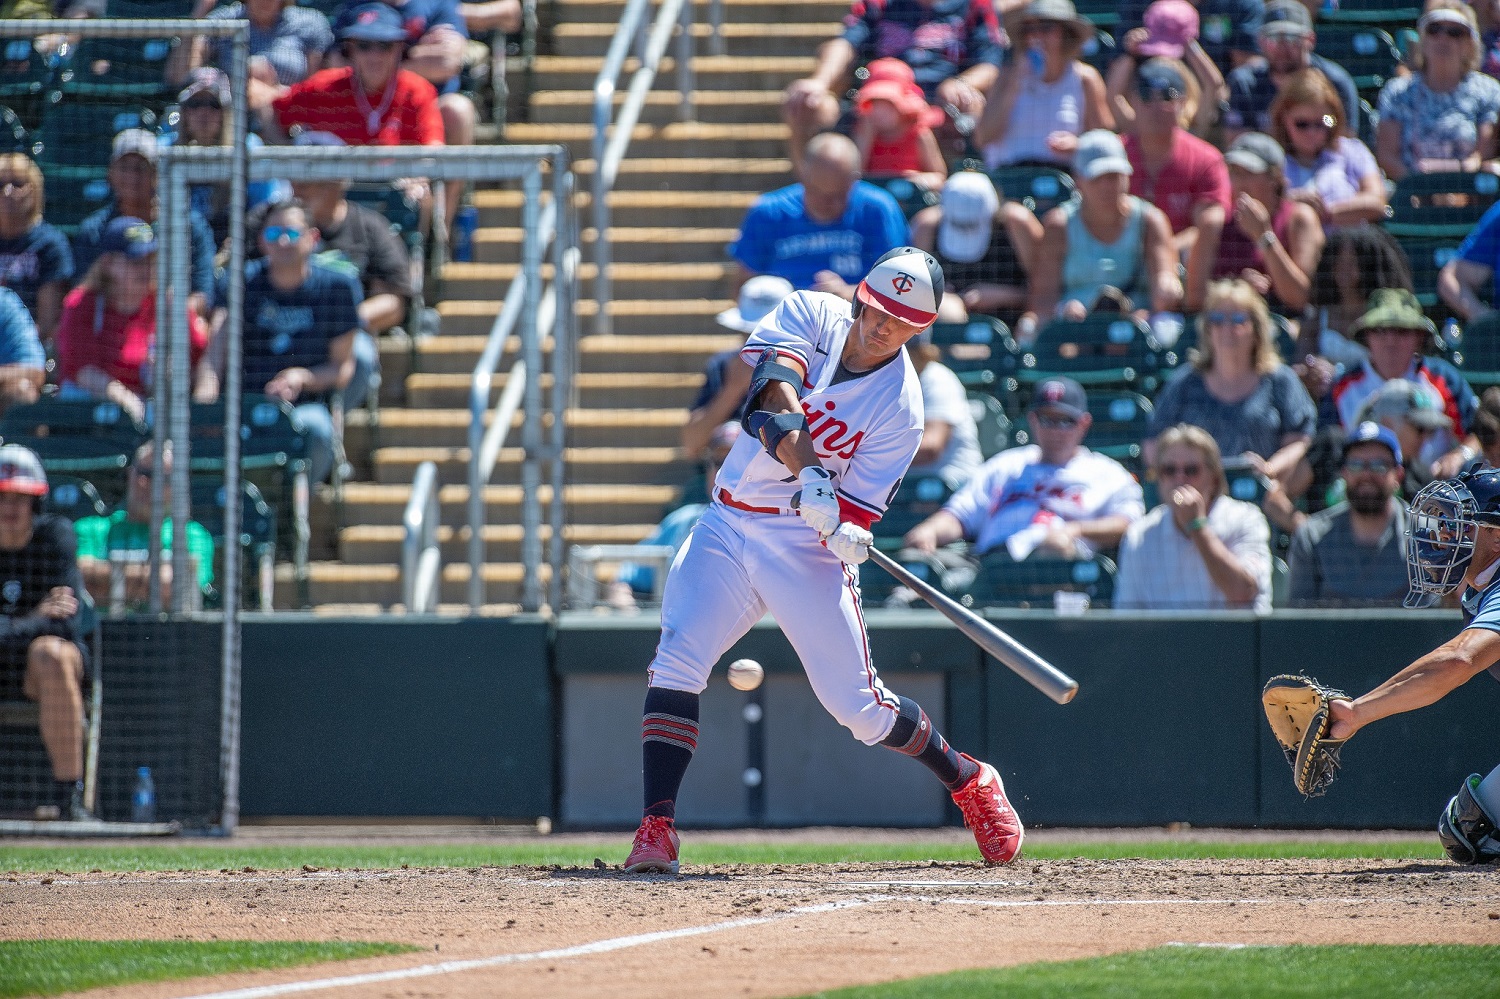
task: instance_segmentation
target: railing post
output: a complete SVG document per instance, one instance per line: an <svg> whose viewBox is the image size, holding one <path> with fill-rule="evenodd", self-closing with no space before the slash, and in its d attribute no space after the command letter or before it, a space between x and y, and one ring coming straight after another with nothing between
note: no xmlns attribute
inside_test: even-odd
<svg viewBox="0 0 1500 999"><path fill-rule="evenodd" d="M679 16L679 29L676 48L677 84L680 96L678 107L678 117L680 121L688 122L696 120L694 100L695 92L695 75L692 63L695 47L692 31L694 20L692 0L683 0Z"/></svg>

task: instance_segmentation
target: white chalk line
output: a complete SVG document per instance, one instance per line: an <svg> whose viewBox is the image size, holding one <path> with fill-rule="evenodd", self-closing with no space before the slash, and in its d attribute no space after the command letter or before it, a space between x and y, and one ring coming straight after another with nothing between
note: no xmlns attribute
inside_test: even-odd
<svg viewBox="0 0 1500 999"><path fill-rule="evenodd" d="M607 939L570 947L531 952L505 954L484 958L444 962L388 971L287 983L191 996L186 999L261 999L301 992L371 984L468 971L513 964L587 956L677 939L749 927L837 910L862 907L869 904L861 900L845 900L795 908L771 915L744 918L697 926Z"/></svg>

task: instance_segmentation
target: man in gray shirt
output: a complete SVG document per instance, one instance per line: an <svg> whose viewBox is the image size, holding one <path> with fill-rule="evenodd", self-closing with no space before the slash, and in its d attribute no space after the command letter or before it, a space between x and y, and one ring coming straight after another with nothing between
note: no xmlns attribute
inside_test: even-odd
<svg viewBox="0 0 1500 999"><path fill-rule="evenodd" d="M1396 496L1403 478L1401 448L1394 431L1373 421L1358 424L1344 447L1341 473L1346 487L1347 500L1312 516L1294 535L1289 555L1289 599L1292 606L1398 606L1408 590L1403 538L1407 524L1407 505Z"/></svg>

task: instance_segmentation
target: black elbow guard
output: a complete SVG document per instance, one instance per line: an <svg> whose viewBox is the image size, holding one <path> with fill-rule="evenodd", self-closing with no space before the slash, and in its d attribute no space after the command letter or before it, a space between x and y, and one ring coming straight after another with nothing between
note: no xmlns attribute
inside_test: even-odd
<svg viewBox="0 0 1500 999"><path fill-rule="evenodd" d="M782 382L791 386L796 398L800 399L803 393L802 377L795 369L778 361L778 356L774 348L766 348L753 370L751 383L748 396L749 404L747 408L754 407L762 391L773 382Z"/></svg>
<svg viewBox="0 0 1500 999"><path fill-rule="evenodd" d="M746 413L743 422L744 429L760 441L768 454L778 462L777 449L782 440L791 433L797 431L806 431L808 426L806 416L802 411L775 413L762 410Z"/></svg>

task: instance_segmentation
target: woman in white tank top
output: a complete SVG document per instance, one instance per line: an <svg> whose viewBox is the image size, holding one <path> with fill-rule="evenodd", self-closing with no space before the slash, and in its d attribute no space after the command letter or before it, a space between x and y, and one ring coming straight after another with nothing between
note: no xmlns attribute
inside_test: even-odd
<svg viewBox="0 0 1500 999"><path fill-rule="evenodd" d="M1020 30L1025 40L1025 49L1012 48L1012 57L989 92L984 112L974 130L973 141L982 149L987 168L1027 163L1048 163L1067 169L1076 146L1077 136L1088 130L1099 128L1113 129L1115 123L1107 103L1104 83L1098 71L1078 58L1084 44L1093 37L1093 25L1078 16L1071 0L1032 0L1025 9Z"/></svg>

